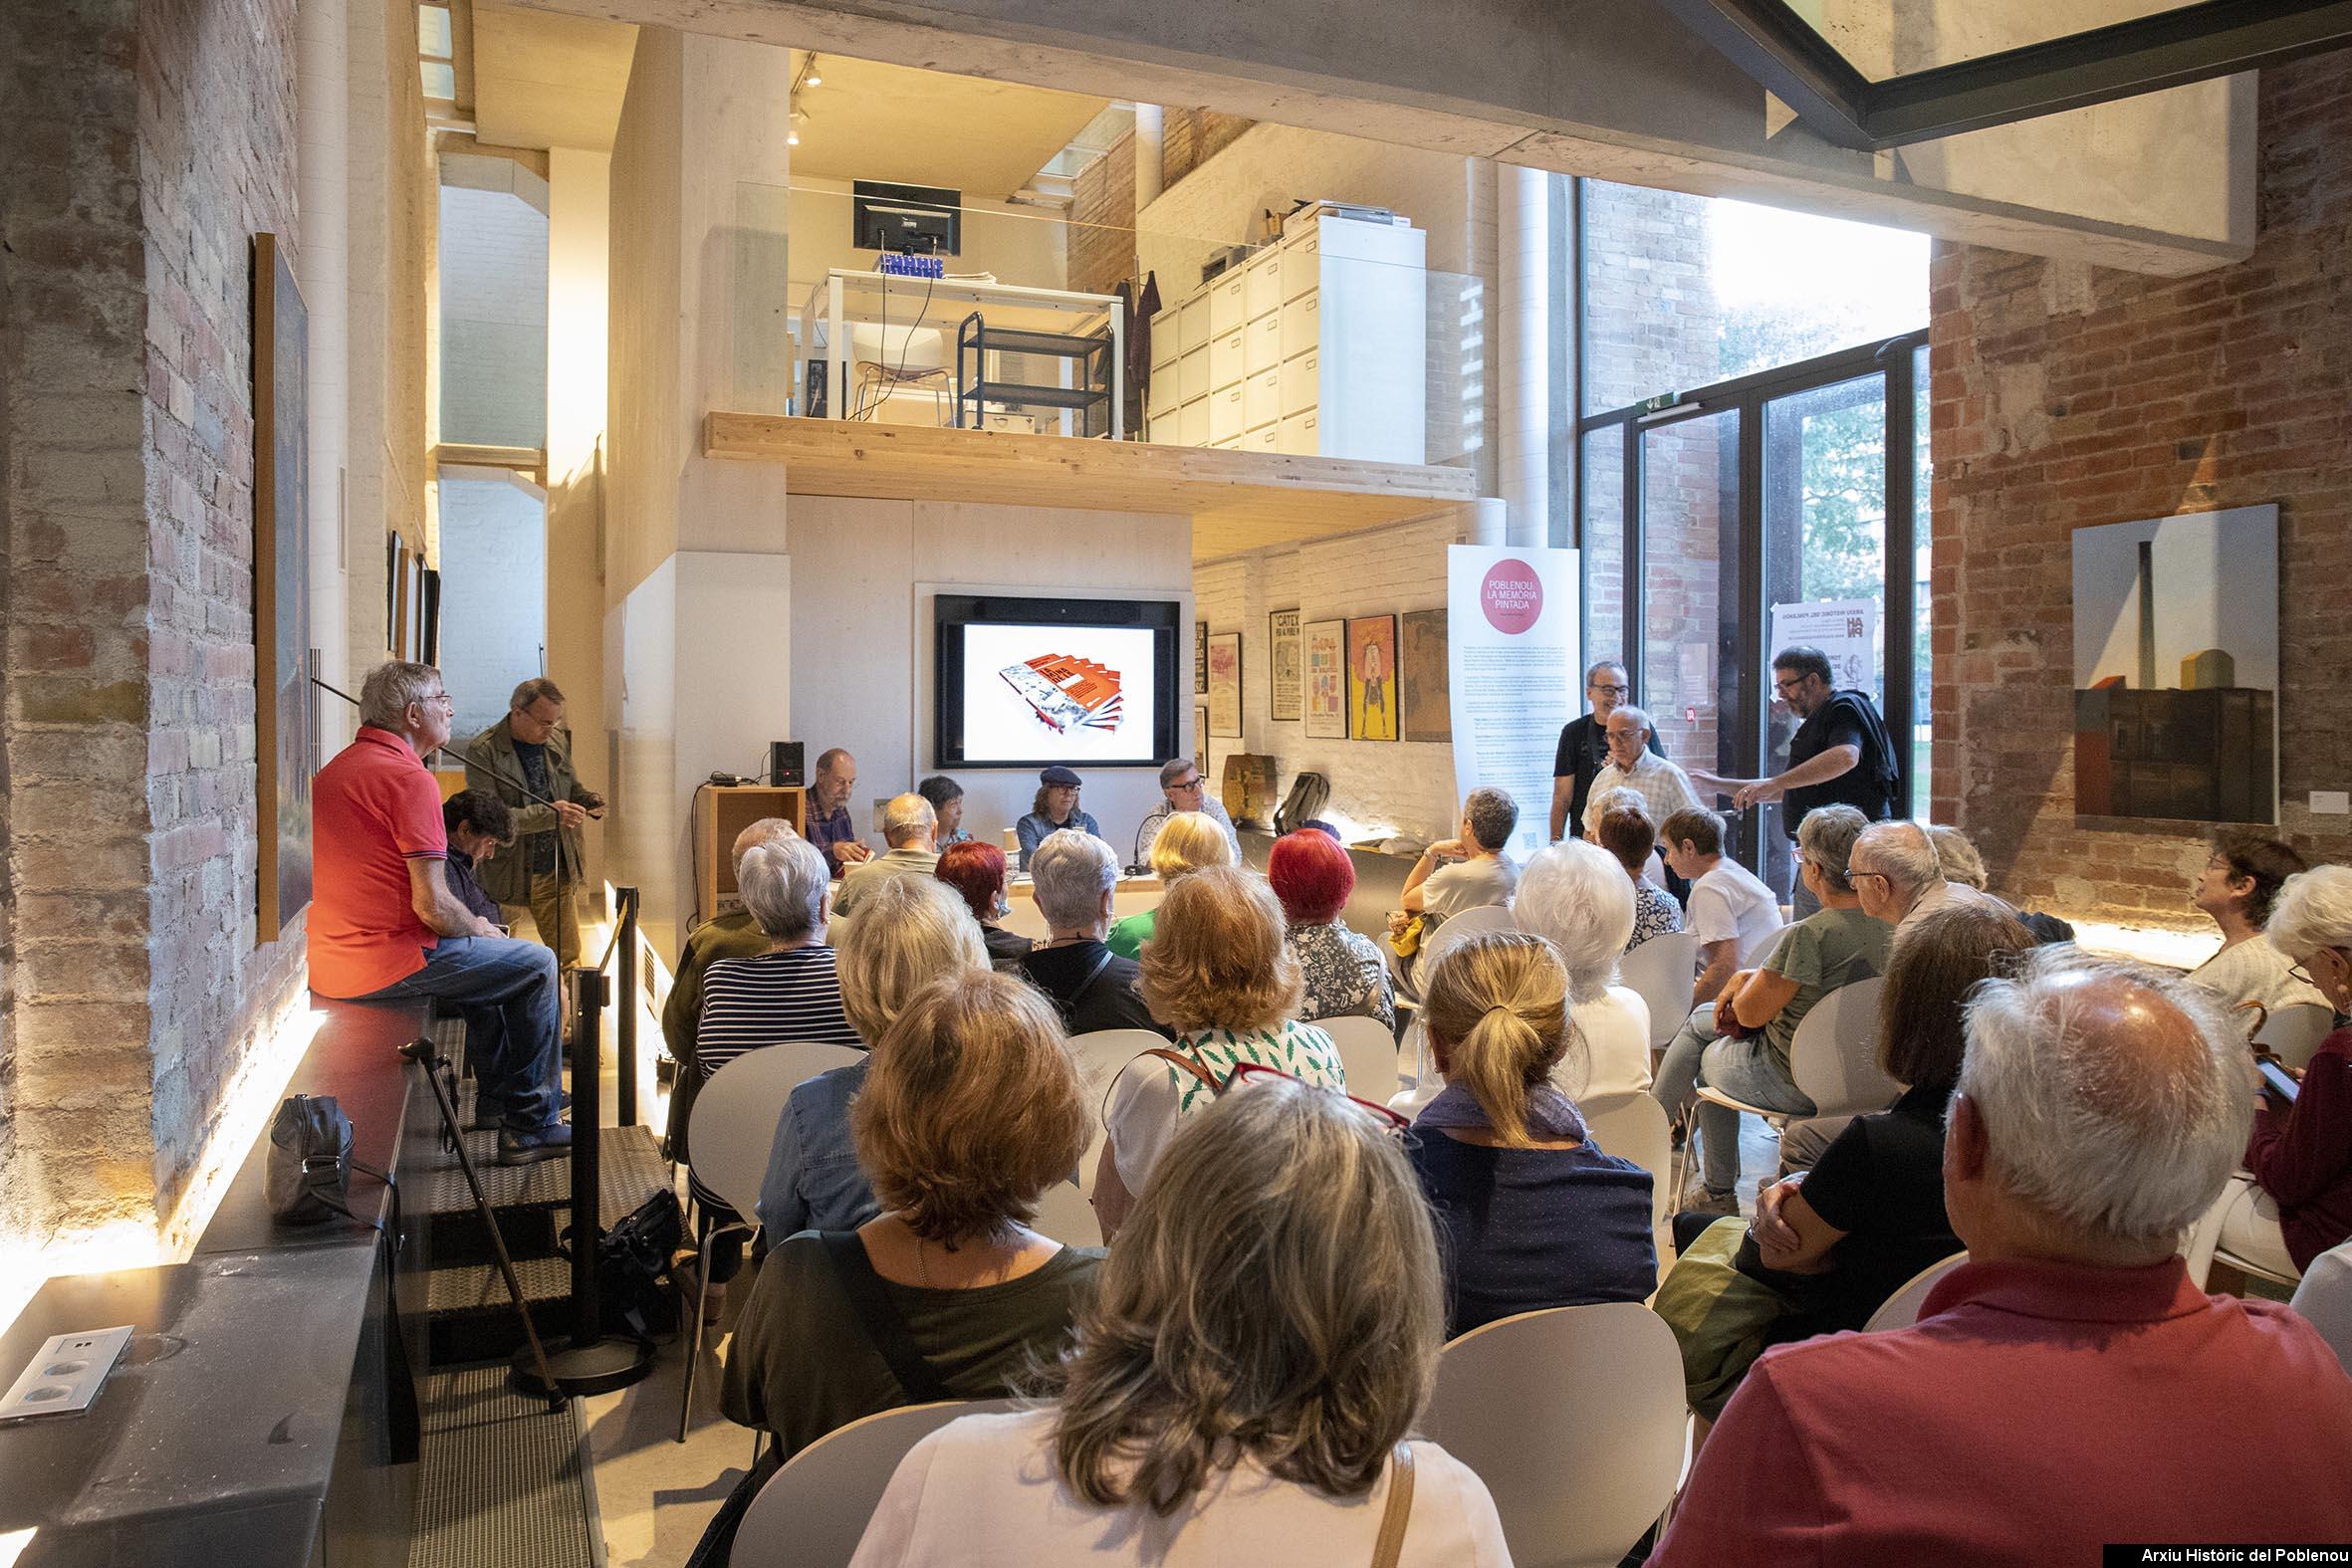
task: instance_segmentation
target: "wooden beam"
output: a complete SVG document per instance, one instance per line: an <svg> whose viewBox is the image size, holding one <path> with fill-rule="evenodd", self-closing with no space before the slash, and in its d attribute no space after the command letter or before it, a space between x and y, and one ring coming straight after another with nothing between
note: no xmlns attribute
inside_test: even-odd
<svg viewBox="0 0 2352 1568"><path fill-rule="evenodd" d="M790 494L923 501L955 501L1163 515L1191 519L1196 527L1196 557L1366 529L1431 515L1476 500L1475 477L1469 469L881 423L714 412L706 415L704 449L706 457L785 463Z"/></svg>

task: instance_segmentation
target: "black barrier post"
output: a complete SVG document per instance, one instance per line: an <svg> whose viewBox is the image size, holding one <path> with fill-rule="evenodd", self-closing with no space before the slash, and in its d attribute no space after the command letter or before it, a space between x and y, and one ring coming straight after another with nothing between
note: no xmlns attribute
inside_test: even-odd
<svg viewBox="0 0 2352 1568"><path fill-rule="evenodd" d="M615 889L619 920L617 937L618 955L616 1039L617 1059L617 1125L628 1126L637 1124L638 1098L637 1022L638 1010L638 928L639 892L634 886Z"/></svg>
<svg viewBox="0 0 2352 1568"><path fill-rule="evenodd" d="M548 1357L556 1389L566 1395L593 1395L623 1388L644 1378L652 1367L651 1347L633 1338L603 1336L601 1327L598 1270L601 1237L599 1153L601 1012L605 1002L603 972L583 966L573 972L577 999L573 1042L573 1129L570 1244L574 1330L571 1346ZM531 1393L544 1392L537 1368L518 1355L513 1374L518 1386Z"/></svg>

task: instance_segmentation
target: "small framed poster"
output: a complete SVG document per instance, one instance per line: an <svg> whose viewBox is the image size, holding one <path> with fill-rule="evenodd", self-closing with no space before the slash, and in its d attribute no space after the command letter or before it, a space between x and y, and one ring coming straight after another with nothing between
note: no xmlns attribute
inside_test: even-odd
<svg viewBox="0 0 2352 1568"><path fill-rule="evenodd" d="M1208 775L1207 750L1208 726L1208 710L1203 706L1195 706L1195 747L1194 758L1196 769L1205 780Z"/></svg>
<svg viewBox="0 0 2352 1568"><path fill-rule="evenodd" d="M1276 721L1297 721L1302 712L1302 686L1300 656L1300 610L1294 608L1270 613L1269 679L1270 683L1270 718Z"/></svg>
<svg viewBox="0 0 2352 1568"><path fill-rule="evenodd" d="M1347 682L1351 733L1358 740L1395 741L1399 736L1396 683L1396 616L1390 615L1350 618L1347 622Z"/></svg>
<svg viewBox="0 0 2352 1568"><path fill-rule="evenodd" d="M1446 609L1405 612L1400 618L1401 645L1398 668L1402 739L1409 742L1447 742L1452 739L1451 726Z"/></svg>
<svg viewBox="0 0 2352 1568"><path fill-rule="evenodd" d="M1207 652L1208 634L1207 621L1196 621L1194 690L1196 696L1207 695L1209 688Z"/></svg>
<svg viewBox="0 0 2352 1568"><path fill-rule="evenodd" d="M1207 639L1207 708L1210 720L1209 732L1213 737L1239 739L1243 734L1241 713L1242 641L1239 632L1213 635Z"/></svg>
<svg viewBox="0 0 2352 1568"><path fill-rule="evenodd" d="M1344 621L1335 619L1302 624L1301 631L1301 659L1304 735L1317 739L1346 739L1349 733Z"/></svg>

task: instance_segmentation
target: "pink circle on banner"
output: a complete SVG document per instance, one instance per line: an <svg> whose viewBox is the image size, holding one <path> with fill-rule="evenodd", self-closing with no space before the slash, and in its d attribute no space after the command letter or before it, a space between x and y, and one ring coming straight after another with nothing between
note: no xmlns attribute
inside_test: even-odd
<svg viewBox="0 0 2352 1568"><path fill-rule="evenodd" d="M1535 624L1542 610L1543 596L1541 584L1533 568L1524 560L1514 558L1498 561L1490 569L1481 588L1481 604L1486 617L1497 630L1509 635L1523 634Z"/></svg>

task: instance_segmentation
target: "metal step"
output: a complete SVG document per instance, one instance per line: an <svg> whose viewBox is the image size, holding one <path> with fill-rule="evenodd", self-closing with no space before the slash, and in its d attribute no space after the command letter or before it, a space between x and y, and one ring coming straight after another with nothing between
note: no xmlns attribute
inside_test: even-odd
<svg viewBox="0 0 2352 1568"><path fill-rule="evenodd" d="M605 1558L578 1399L555 1411L508 1388L505 1363L433 1372L419 1386L423 1423L416 1504L406 1568L598 1568Z"/></svg>

